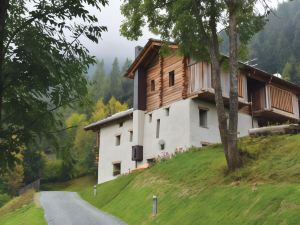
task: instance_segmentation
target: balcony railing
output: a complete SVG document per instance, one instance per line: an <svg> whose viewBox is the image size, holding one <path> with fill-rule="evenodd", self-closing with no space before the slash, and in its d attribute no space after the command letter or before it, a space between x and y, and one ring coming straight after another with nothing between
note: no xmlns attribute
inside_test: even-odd
<svg viewBox="0 0 300 225"><path fill-rule="evenodd" d="M212 82L211 64L210 64L206 62L197 62L199 63L195 63L188 65L188 69L187 73L188 77L188 93L191 95L200 93L205 92L209 92L214 93ZM247 79L245 75L241 74L238 77L238 94L241 101L246 102L247 102ZM223 96L228 98L229 96L230 86L230 82L229 73L225 71L221 71L221 83L223 94Z"/></svg>
<svg viewBox="0 0 300 225"><path fill-rule="evenodd" d="M266 85L256 90L253 94L253 111L258 115L262 115L263 112L271 112L274 114L296 119L299 118L299 110L297 96L291 92L272 85Z"/></svg>

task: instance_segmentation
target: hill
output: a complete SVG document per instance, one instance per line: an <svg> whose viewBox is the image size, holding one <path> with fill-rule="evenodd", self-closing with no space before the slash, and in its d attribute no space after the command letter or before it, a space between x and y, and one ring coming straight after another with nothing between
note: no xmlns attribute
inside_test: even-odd
<svg viewBox="0 0 300 225"><path fill-rule="evenodd" d="M130 224L223 224L300 224L300 216L300 134L257 138L247 138L241 139L239 144L242 151L248 158L244 168L232 174L227 174L225 161L222 150L219 145L198 149L192 149L185 153L177 155L172 159L158 163L151 169L121 177L113 181L97 186L97 197L93 197L92 187L80 191L80 195L86 200L101 209L119 217ZM159 203L157 217L153 218L151 214L152 195L157 195Z"/></svg>
<svg viewBox="0 0 300 225"><path fill-rule="evenodd" d="M0 209L0 224L3 225L46 225L46 222L44 218L44 214L43 209L40 208L37 198L34 191L29 191L24 194L24 195L17 197L14 198L7 203L2 207Z"/></svg>

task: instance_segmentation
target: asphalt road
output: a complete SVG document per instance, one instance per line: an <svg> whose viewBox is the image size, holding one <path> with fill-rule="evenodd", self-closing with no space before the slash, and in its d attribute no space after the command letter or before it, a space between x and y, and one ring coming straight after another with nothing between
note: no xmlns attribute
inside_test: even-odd
<svg viewBox="0 0 300 225"><path fill-rule="evenodd" d="M45 217L49 225L124 225L124 223L115 217L112 216L99 210L80 198L77 193L73 192L61 192L52 191L48 192L41 192L40 198L40 202L45 212Z"/></svg>

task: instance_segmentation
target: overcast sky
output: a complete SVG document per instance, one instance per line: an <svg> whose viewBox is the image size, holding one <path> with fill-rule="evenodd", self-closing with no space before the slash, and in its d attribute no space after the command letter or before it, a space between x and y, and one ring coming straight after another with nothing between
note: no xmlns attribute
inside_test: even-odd
<svg viewBox="0 0 300 225"><path fill-rule="evenodd" d="M114 57L118 57L121 63L127 58L134 59L134 47L138 45L144 46L148 39L156 37L145 28L142 37L137 41L130 41L120 35L119 29L123 18L120 11L121 0L109 0L109 5L104 8L101 12L97 12L97 15L100 19L101 24L107 26L109 32L104 32L102 38L97 45L88 41L86 44L92 55L94 55L98 58L104 58L106 66L106 68L110 68L110 66L114 58ZM266 0L272 7L276 7L278 3L284 0Z"/></svg>

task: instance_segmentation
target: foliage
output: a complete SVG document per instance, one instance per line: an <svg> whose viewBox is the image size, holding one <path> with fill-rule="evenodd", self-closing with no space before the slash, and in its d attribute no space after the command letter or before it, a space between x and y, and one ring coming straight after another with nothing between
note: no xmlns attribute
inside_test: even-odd
<svg viewBox="0 0 300 225"><path fill-rule="evenodd" d="M93 0L85 1L81 0L69 1L25 1L5 0L1 6L0 17L0 136L0 173L4 173L8 167L13 167L15 160L15 155L18 151L18 146L31 144L39 137L52 137L50 130L55 130L58 117L54 117L54 112L60 107L65 106L82 99L86 92L86 79L82 74L86 72L87 66L95 61L81 41L83 37L97 43L102 32L106 31L106 27L100 25L97 17L89 11L87 7L93 7L98 10L107 4L107 0Z"/></svg>
<svg viewBox="0 0 300 225"><path fill-rule="evenodd" d="M42 173L42 181L45 182L50 182L62 180L62 174L61 176L62 166L62 161L60 160L47 160L45 164L45 166Z"/></svg>
<svg viewBox="0 0 300 225"><path fill-rule="evenodd" d="M67 128L61 137L61 144L57 156L61 161L60 165L54 161L50 160L47 162L45 170L43 174L43 179L46 181L54 181L65 180L84 175L88 173L94 173L96 169L95 164L95 133L86 131L82 128L90 123L91 123L105 118L110 115L127 109L128 107L127 103L120 103L115 97L111 97L107 104L103 102L102 98L97 101L93 107L90 117L86 114L75 112L71 113L65 120L65 126ZM57 172L58 168L60 168L60 172ZM56 171L51 174L51 170ZM52 165L54 168L50 169Z"/></svg>
<svg viewBox="0 0 300 225"><path fill-rule="evenodd" d="M4 193L5 194L0 193L0 208L9 201L11 197L9 195Z"/></svg>
<svg viewBox="0 0 300 225"><path fill-rule="evenodd" d="M41 190L46 191L65 191L78 192L84 189L88 188L92 191L93 187L97 182L96 178L93 176L84 176L82 177L76 178L68 181L62 182L43 183L41 187Z"/></svg>
<svg viewBox="0 0 300 225"><path fill-rule="evenodd" d="M31 148L28 148L24 150L24 155L23 163L24 171L24 183L27 184L33 182L41 177L41 171L43 170L45 163L45 154L40 150L35 150Z"/></svg>
<svg viewBox="0 0 300 225"><path fill-rule="evenodd" d="M133 81L124 77L123 76L129 67L131 63L130 59L126 59L121 69L120 70L119 62L117 58L115 58L113 63L112 68L109 74L106 74L104 68L104 61L102 60L98 62L96 69L92 77L91 83L89 87L89 94L93 104L101 98L103 99L104 103L107 103L113 95L117 99L122 102L126 102L131 107L133 103Z"/></svg>
<svg viewBox="0 0 300 225"><path fill-rule="evenodd" d="M254 63L260 68L271 73L284 73L285 77L290 79L292 81L299 82L299 78L294 80L292 77L287 76L285 66L289 67L289 64L295 64L295 67L298 67L300 63L300 56L299 52L300 44L300 0L294 0L292 1L286 1L279 4L277 9L269 15L267 24L264 29L255 36L251 42L250 48L251 52L251 58L256 59Z"/></svg>
<svg viewBox="0 0 300 225"><path fill-rule="evenodd" d="M3 187L5 192L10 194L11 195L16 195L18 190L23 184L24 174L24 170L23 161L24 155L23 157L24 148L23 148L20 153L15 156L15 157L19 160L15 162L14 166L9 169L2 175L2 179L0 181L2 184L1 186Z"/></svg>

